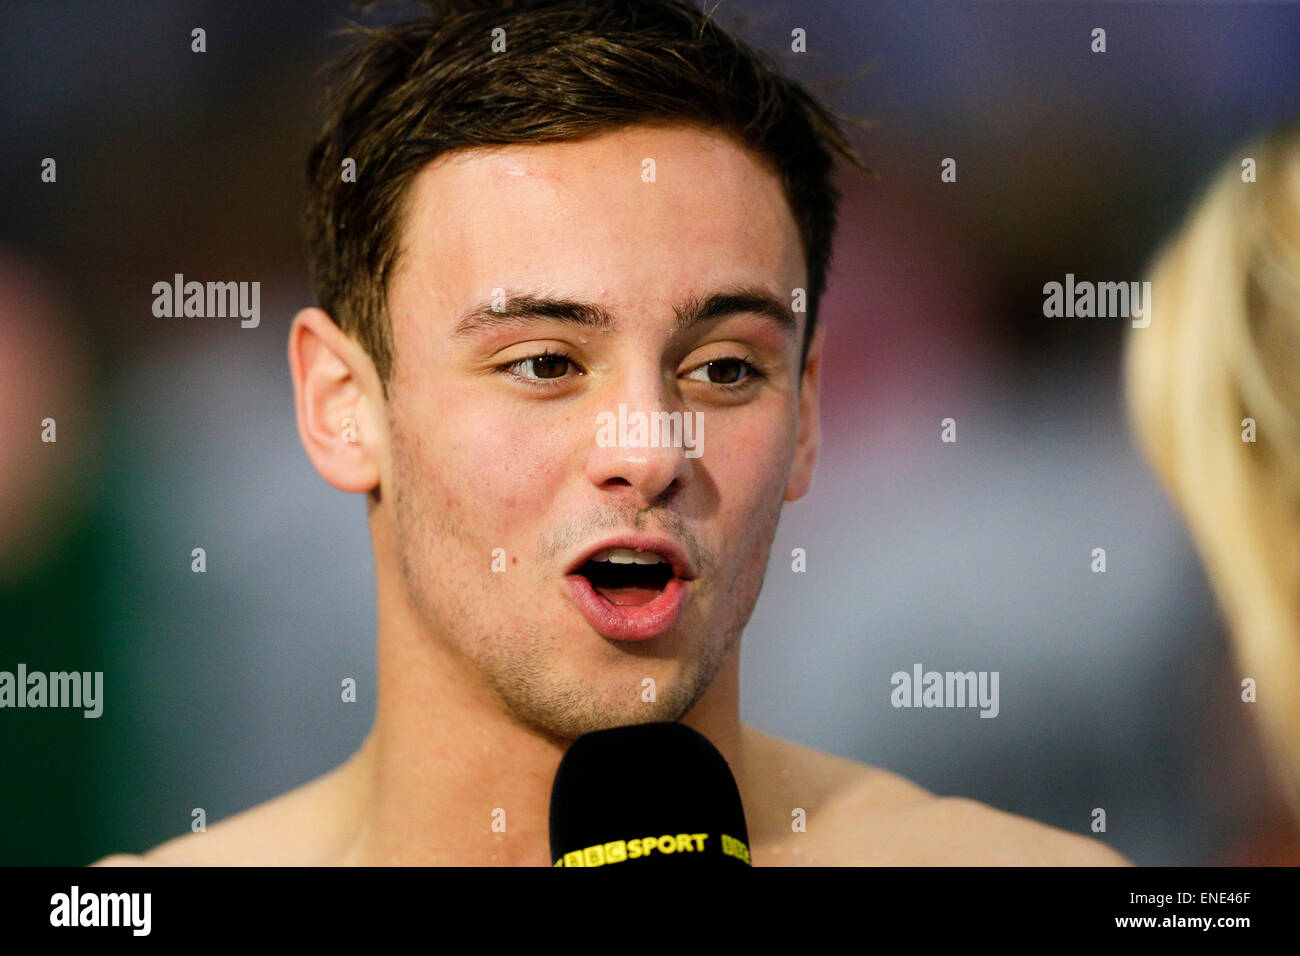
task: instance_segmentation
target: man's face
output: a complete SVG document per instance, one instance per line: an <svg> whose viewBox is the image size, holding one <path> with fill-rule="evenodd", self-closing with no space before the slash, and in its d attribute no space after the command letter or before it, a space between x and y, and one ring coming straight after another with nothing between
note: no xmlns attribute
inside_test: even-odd
<svg viewBox="0 0 1300 956"><path fill-rule="evenodd" d="M427 640L437 642L524 723L565 739L608 726L681 718L703 694L736 642L756 602L782 502L806 491L816 428L807 395L801 407L799 356L806 314L793 313L794 328L756 310L729 311L678 329L678 314L718 292L764 293L786 309L806 280L798 231L777 178L728 137L685 126L639 126L582 141L455 152L438 158L413 181L403 228L401 261L389 291L395 359L388 412L391 445L381 482L408 591ZM583 563L594 550L627 532L679 549L675 567ZM609 328L520 311L515 296L577 301L601 308L613 321ZM635 413L691 415L696 429L675 436L651 426L638 442ZM477 321L461 320L483 306Z"/></svg>

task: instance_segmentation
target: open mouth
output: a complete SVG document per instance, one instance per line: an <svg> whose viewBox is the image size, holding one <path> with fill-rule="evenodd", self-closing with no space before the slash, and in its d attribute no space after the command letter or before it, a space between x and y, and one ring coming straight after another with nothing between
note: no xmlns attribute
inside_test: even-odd
<svg viewBox="0 0 1300 956"><path fill-rule="evenodd" d="M641 552L623 548L611 548L596 553L573 573L587 579L595 592L613 604L623 606L645 605L658 598L674 575L673 566L662 557L652 552Z"/></svg>
<svg viewBox="0 0 1300 956"><path fill-rule="evenodd" d="M697 571L688 553L674 541L662 535L650 535L627 532L604 540L603 547L596 546L574 558L563 580L563 589L591 628L603 637L620 641L646 641L668 634L676 625L693 593Z"/></svg>

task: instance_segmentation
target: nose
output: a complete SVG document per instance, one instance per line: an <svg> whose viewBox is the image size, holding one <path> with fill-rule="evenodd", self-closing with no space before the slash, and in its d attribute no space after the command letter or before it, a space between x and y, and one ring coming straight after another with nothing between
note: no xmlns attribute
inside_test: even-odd
<svg viewBox="0 0 1300 956"><path fill-rule="evenodd" d="M630 488L641 510L662 503L681 492L691 480L693 468L685 438L698 432L687 424L685 417L697 413L667 408L661 394L652 400L632 401L625 399L604 407L596 416L594 439L587 463L587 473L591 483L603 491L624 487Z"/></svg>

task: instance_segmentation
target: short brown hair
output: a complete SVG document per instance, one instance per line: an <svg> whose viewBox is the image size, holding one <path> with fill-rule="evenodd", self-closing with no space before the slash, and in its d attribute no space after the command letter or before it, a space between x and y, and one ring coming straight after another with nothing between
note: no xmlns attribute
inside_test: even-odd
<svg viewBox="0 0 1300 956"><path fill-rule="evenodd" d="M434 15L379 29L353 24L345 31L366 37L333 65L337 75L325 93L326 120L308 158L307 238L317 301L372 356L386 394L393 363L391 326L387 313L387 287L399 254L403 204L412 178L431 161L449 151L478 147L574 140L643 122L689 122L731 133L770 165L780 178L800 232L808 277L804 361L826 283L839 194L831 180L835 154L869 173L848 142L837 117L771 64L765 56L727 33L686 0L428 0ZM506 50L492 54L490 46L495 28L505 29ZM356 160L356 182L344 182L340 173L347 157Z"/></svg>

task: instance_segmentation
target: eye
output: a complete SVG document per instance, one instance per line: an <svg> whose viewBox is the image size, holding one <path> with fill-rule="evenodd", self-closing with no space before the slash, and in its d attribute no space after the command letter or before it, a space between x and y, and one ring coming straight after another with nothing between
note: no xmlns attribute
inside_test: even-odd
<svg viewBox="0 0 1300 956"><path fill-rule="evenodd" d="M562 381L569 366L576 366L570 356L562 352L548 350L544 352L495 367L495 371L532 384Z"/></svg>
<svg viewBox="0 0 1300 956"><path fill-rule="evenodd" d="M687 377L697 381L702 381L725 388L738 389L758 381L766 376L751 360L739 357L725 357L708 361L690 372ZM697 377L703 372L704 378Z"/></svg>

